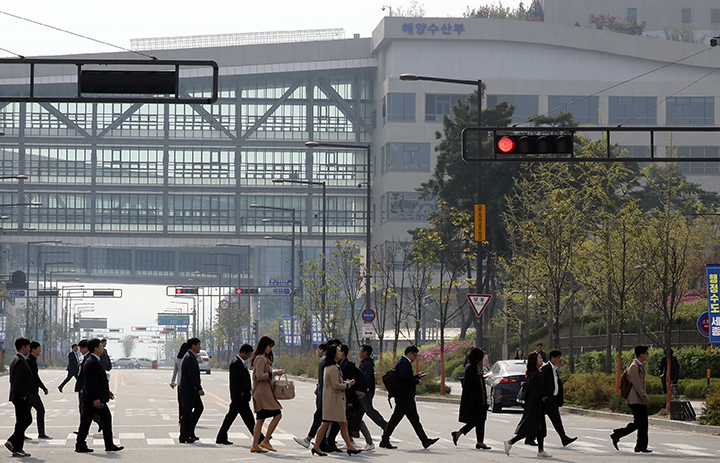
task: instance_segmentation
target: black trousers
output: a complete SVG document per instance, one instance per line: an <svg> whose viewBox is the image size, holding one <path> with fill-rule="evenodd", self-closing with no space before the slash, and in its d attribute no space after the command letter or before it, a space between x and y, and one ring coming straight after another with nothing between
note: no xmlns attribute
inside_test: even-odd
<svg viewBox="0 0 720 463"><path fill-rule="evenodd" d="M195 436L195 428L204 409L201 397L198 393L191 395L182 394L182 413L179 440L184 441Z"/></svg>
<svg viewBox="0 0 720 463"><path fill-rule="evenodd" d="M86 440L89 433L89 429L96 416L97 416L102 424L102 429L103 437L106 449L113 446L112 423L111 413L106 403L99 408L94 406L93 402L84 402L83 404L80 424L76 441L76 448L87 448Z"/></svg>
<svg viewBox="0 0 720 463"><path fill-rule="evenodd" d="M39 435L45 435L45 408L39 394L30 398L30 403L31 407L35 409L37 414L36 422Z"/></svg>
<svg viewBox="0 0 720 463"><path fill-rule="evenodd" d="M373 404L373 400L374 394L366 393L365 396L360 399L364 410L366 415L378 426L383 429L387 426L387 422L378 411L374 408Z"/></svg>
<svg viewBox="0 0 720 463"><path fill-rule="evenodd" d="M414 397L395 397L395 407L388 423L382 435L382 442L388 442L392 433L404 416L407 417L420 440L423 444L429 440L420 422L416 404Z"/></svg>
<svg viewBox="0 0 720 463"><path fill-rule="evenodd" d="M18 400L13 402L16 420L13 434L8 440L13 446L14 451L22 451L23 449L25 432L32 423L31 407L30 400Z"/></svg>
<svg viewBox="0 0 720 463"><path fill-rule="evenodd" d="M316 407L316 410L313 416L313 421L310 429L307 435L308 436L312 437L316 436L318 430L322 424L322 407Z"/></svg>
<svg viewBox="0 0 720 463"><path fill-rule="evenodd" d="M642 404L628 404L633 413L634 422L629 423L625 428L615 429L613 432L617 438L621 438L626 436L637 430L637 440L635 450L643 450L647 449L649 440L648 437L648 426L649 428L647 406Z"/></svg>
<svg viewBox="0 0 720 463"><path fill-rule="evenodd" d="M484 443L485 425L487 415L487 411L484 407L482 410L478 411L473 422L466 423L459 431L464 435L468 434L475 427L476 439L477 443Z"/></svg>
<svg viewBox="0 0 720 463"><path fill-rule="evenodd" d="M565 442L568 438L563 425L560 414L555 397L547 397L544 408L545 413L550 420L553 426L563 442Z"/></svg>
<svg viewBox="0 0 720 463"><path fill-rule="evenodd" d="M232 401L229 406L229 409L224 419L215 441L222 442L228 440L228 432L234 421L239 414L251 435L254 433L255 417L250 408L249 404L249 400L241 400ZM265 439L261 432L260 443Z"/></svg>
<svg viewBox="0 0 720 463"><path fill-rule="evenodd" d="M69 371L68 370L66 378L63 381L59 386L60 390L73 378L75 378L78 376L77 375L72 373Z"/></svg>
<svg viewBox="0 0 720 463"><path fill-rule="evenodd" d="M83 400L83 393L79 391L78 395L79 403L79 413L82 420L82 418L83 413L85 406L85 404ZM94 414L94 415L92 419L94 421L98 424L99 428L102 428L103 426L102 420L98 414Z"/></svg>

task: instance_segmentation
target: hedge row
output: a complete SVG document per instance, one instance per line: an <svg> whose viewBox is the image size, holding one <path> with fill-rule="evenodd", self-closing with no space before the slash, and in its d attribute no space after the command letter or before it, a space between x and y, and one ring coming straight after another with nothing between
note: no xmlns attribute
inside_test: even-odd
<svg viewBox="0 0 720 463"><path fill-rule="evenodd" d="M707 348L686 346L674 349L674 354L677 358L680 366L680 379L702 379L707 377ZM605 364L605 351L593 351L582 354L578 359L576 365L576 372L581 373L603 372ZM661 348L650 348L649 357L646 363L646 370L647 374L659 375L660 365L661 360L664 355ZM711 376L720 378L720 350L715 349L711 351L710 362ZM633 349L623 351L622 360L623 369L628 367L635 357ZM613 351L613 372L617 361L617 354Z"/></svg>

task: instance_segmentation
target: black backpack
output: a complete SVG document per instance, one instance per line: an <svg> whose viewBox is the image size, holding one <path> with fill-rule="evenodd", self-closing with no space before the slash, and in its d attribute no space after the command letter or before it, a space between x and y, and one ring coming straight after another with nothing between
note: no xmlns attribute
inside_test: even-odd
<svg viewBox="0 0 720 463"><path fill-rule="evenodd" d="M366 379L362 371L355 365L355 382L354 387L356 391L366 394L369 392L369 387L367 383Z"/></svg>
<svg viewBox="0 0 720 463"><path fill-rule="evenodd" d="M388 394L388 398L396 397L402 393L403 387L395 368L392 368L385 373L382 378L385 388Z"/></svg>

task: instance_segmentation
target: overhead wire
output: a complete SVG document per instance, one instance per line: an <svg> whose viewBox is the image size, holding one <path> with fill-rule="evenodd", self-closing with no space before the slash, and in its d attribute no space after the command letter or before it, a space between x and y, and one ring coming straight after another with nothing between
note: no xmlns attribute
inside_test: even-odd
<svg viewBox="0 0 720 463"><path fill-rule="evenodd" d="M98 43L125 51L137 54L149 58L153 60L157 60L157 57L117 45L80 34L64 29L37 21L17 15L4 11L0 11L0 13L11 17L55 30ZM23 56L3 49L5 51L14 54L19 57L24 58Z"/></svg>
<svg viewBox="0 0 720 463"><path fill-rule="evenodd" d="M592 94L588 95L570 103L559 106L542 114L534 116L523 122L531 122L537 118L548 115L562 108L567 107L601 94L605 92L636 80L691 58L713 49L715 47L709 47L707 48L696 52L677 60L665 64L661 66L633 77L607 87ZM708 75L718 70L716 69L711 72ZM519 123L517 123L512 127L516 127ZM707 76L703 76L700 80Z"/></svg>

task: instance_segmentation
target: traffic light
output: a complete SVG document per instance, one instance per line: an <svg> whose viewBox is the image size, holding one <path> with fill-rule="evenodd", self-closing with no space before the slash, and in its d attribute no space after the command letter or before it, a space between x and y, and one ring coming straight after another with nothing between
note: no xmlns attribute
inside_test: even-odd
<svg viewBox="0 0 720 463"><path fill-rule="evenodd" d="M38 290L38 294L37 292L38 297L54 297L59 296L59 290Z"/></svg>
<svg viewBox="0 0 720 463"><path fill-rule="evenodd" d="M93 296L96 297L114 297L114 290L93 290Z"/></svg>
<svg viewBox="0 0 720 463"><path fill-rule="evenodd" d="M536 154L573 154L574 141L573 134L562 134L560 135L495 135L494 140L494 154L499 155Z"/></svg>
<svg viewBox="0 0 720 463"><path fill-rule="evenodd" d="M254 287L252 288L236 288L235 293L238 295L244 294L251 295L256 295L260 293L260 288Z"/></svg>
<svg viewBox="0 0 720 463"><path fill-rule="evenodd" d="M198 295L198 287L176 287L175 292L176 295Z"/></svg>

